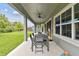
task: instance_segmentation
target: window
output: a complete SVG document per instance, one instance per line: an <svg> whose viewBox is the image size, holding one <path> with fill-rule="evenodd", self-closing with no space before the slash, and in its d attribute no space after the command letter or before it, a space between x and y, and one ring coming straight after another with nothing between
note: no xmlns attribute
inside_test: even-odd
<svg viewBox="0 0 79 59"><path fill-rule="evenodd" d="M62 35L64 36L71 37L71 23L72 25L71 20L71 10L72 12L71 8L66 11L61 15L61 19L62 23L61 22L62 26Z"/></svg>
<svg viewBox="0 0 79 59"><path fill-rule="evenodd" d="M60 34L60 16L58 16L58 18L57 16L55 20L57 21L55 21L56 25L56 29L55 27L56 31L56 34Z"/></svg>
<svg viewBox="0 0 79 59"><path fill-rule="evenodd" d="M56 34L60 34L60 26L56 26Z"/></svg>
<svg viewBox="0 0 79 59"><path fill-rule="evenodd" d="M76 31L75 34L77 35L75 35L77 40L78 38L79 40L79 23L76 23L75 26Z"/></svg>
<svg viewBox="0 0 79 59"><path fill-rule="evenodd" d="M71 8L69 9L61 15L62 21L62 23L65 23L71 21Z"/></svg>
<svg viewBox="0 0 79 59"><path fill-rule="evenodd" d="M75 17L73 18L77 19L75 21L75 38L78 39L79 39L79 4L75 4L77 5L74 5L74 15Z"/></svg>
<svg viewBox="0 0 79 59"><path fill-rule="evenodd" d="M75 19L79 20L79 4L76 4L74 7L74 13Z"/></svg>
<svg viewBox="0 0 79 59"><path fill-rule="evenodd" d="M60 16L59 16L57 17L56 18L56 24L60 24Z"/></svg>
<svg viewBox="0 0 79 59"><path fill-rule="evenodd" d="M60 16L56 17L55 26L56 24L55 30L56 28L56 34L60 34L60 27L62 29L61 34L64 36L72 38L70 37L72 37L72 33L73 33L75 34L75 38L76 39L78 39L79 41L79 3L76 4L72 7L74 7L74 11L71 9L73 8L71 8L67 10L63 13L61 15L61 22L60 21ZM73 29L75 29L75 33L74 32L74 31L72 32L72 26L74 22L75 27L73 27ZM75 19L72 19L72 10L74 13L74 17L73 18ZM70 21L73 20L75 22ZM60 26L60 22L61 24Z"/></svg>
<svg viewBox="0 0 79 59"><path fill-rule="evenodd" d="M71 24L66 24L68 25L62 25L62 35L69 37L71 37Z"/></svg>

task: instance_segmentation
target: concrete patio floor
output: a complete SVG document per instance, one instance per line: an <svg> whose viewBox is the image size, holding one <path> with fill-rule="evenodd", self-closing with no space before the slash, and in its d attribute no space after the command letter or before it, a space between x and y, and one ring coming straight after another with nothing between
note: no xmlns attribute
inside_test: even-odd
<svg viewBox="0 0 79 59"><path fill-rule="evenodd" d="M49 52L47 51L47 47L45 45L43 51L45 52L41 53L43 52L37 52L36 54L34 50L32 53L31 48L31 42L29 38L28 41L25 41L20 45L8 54L7 56L60 56L63 52L63 50L53 41L49 42Z"/></svg>

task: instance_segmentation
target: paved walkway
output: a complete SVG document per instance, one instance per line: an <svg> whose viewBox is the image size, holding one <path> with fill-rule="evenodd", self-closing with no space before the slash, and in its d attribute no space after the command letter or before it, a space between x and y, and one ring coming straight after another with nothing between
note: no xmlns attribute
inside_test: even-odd
<svg viewBox="0 0 79 59"><path fill-rule="evenodd" d="M31 48L31 41L29 40L27 41L25 41L11 52L6 56L60 56L63 52L63 50L54 42L53 41L49 42L49 52L47 51L47 47L45 45L43 51L45 52L41 53L43 52L37 52L36 54L34 50L32 53Z"/></svg>

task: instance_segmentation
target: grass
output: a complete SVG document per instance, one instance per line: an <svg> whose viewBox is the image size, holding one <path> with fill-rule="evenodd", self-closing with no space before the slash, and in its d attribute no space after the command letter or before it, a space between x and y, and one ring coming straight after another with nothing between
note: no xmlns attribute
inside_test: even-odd
<svg viewBox="0 0 79 59"><path fill-rule="evenodd" d="M24 38L24 33L22 32L13 32L9 33L0 33L0 56L5 56L6 55L20 44L23 42Z"/></svg>

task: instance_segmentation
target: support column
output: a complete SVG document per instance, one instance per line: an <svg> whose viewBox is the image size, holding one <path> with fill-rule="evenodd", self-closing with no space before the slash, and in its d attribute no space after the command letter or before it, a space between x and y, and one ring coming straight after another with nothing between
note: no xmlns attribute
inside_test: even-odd
<svg viewBox="0 0 79 59"><path fill-rule="evenodd" d="M60 34L62 37L62 23L61 14L60 17Z"/></svg>
<svg viewBox="0 0 79 59"><path fill-rule="evenodd" d="M74 7L72 5L72 34L71 32L72 36L72 40L76 39L75 38L75 29L74 18Z"/></svg>
<svg viewBox="0 0 79 59"><path fill-rule="evenodd" d="M36 32L36 23L35 25L35 34Z"/></svg>
<svg viewBox="0 0 79 59"><path fill-rule="evenodd" d="M24 23L24 41L27 41L28 36L26 35L28 35L27 32L27 18L25 16Z"/></svg>
<svg viewBox="0 0 79 59"><path fill-rule="evenodd" d="M53 41L53 17L51 20L51 35Z"/></svg>

